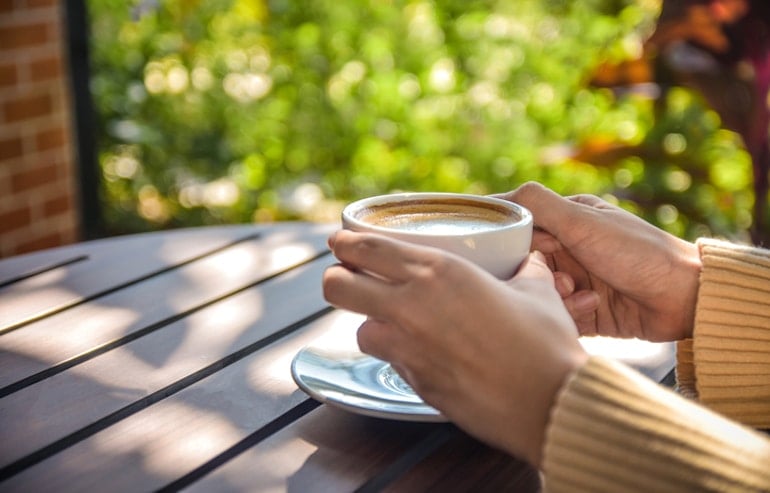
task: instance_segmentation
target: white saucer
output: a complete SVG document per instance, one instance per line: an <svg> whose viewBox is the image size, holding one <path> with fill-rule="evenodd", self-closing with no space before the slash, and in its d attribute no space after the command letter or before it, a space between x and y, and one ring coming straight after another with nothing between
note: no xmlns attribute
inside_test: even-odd
<svg viewBox="0 0 770 493"><path fill-rule="evenodd" d="M356 413L375 417L408 421L431 422L443 422L448 421L440 412L425 403L398 375L387 363L353 349L347 348L308 346L299 351L292 361L291 370L293 379L302 390L318 401Z"/></svg>
<svg viewBox="0 0 770 493"><path fill-rule="evenodd" d="M437 410L427 404L406 385L388 363L365 354L358 350L355 333L364 317L338 310L329 332L323 337L302 349L295 356L291 365L292 376L299 388L318 401L359 414L389 419L426 422L447 422L446 418ZM612 358L624 362L657 382L661 381L672 368L675 356L675 343L654 343L630 339L616 339L604 337L583 337L581 342L588 353Z"/></svg>

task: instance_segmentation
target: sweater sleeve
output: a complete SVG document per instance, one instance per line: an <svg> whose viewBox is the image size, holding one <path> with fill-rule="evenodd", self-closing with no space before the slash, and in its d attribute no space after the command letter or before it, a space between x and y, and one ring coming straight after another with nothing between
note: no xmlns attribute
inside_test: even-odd
<svg viewBox="0 0 770 493"><path fill-rule="evenodd" d="M698 242L703 265L696 309L693 340L679 343L677 372L682 390L688 389L701 403L722 414L757 428L770 428L770 251L701 238Z"/></svg>
<svg viewBox="0 0 770 493"><path fill-rule="evenodd" d="M554 492L749 491L770 491L770 438L722 416L661 386L620 363L599 357L591 357L585 365L569 378L557 397L546 434L543 465L546 491Z"/></svg>
<svg viewBox="0 0 770 493"><path fill-rule="evenodd" d="M698 240L703 265L698 297L693 338L677 343L677 374L679 394L666 389L617 362L593 357L567 381L557 397L546 434L543 464L546 490L554 492L571 491L770 491L770 437L748 427L770 428L770 251L740 246L713 240Z"/></svg>

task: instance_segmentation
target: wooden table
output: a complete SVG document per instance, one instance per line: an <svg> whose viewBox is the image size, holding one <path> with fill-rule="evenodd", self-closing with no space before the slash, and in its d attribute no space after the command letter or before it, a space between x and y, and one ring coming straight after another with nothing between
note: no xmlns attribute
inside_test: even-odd
<svg viewBox="0 0 770 493"><path fill-rule="evenodd" d="M291 359L303 347L344 324L353 338L358 316L332 309L322 298L320 281L323 270L334 262L325 240L334 227L288 223L268 226L243 225L191 229L120 237L68 246L0 261L0 491L243 491L514 491L539 491L539 473L518 460L482 445L450 424L405 422L364 416L317 403L300 390L290 376ZM640 365L657 380L670 370L671 353L668 348Z"/></svg>

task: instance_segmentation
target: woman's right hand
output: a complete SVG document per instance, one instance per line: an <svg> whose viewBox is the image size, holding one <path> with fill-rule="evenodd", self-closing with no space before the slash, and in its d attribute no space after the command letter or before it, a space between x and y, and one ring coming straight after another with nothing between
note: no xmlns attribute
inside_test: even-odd
<svg viewBox="0 0 770 493"><path fill-rule="evenodd" d="M533 213L536 229L532 247L545 254L550 268L573 278L575 291L563 300L575 320L581 334L632 337L653 341L677 340L691 337L701 264L697 246L663 231L628 212L590 195L563 197L537 183L527 183L513 191L497 196L523 205Z"/></svg>

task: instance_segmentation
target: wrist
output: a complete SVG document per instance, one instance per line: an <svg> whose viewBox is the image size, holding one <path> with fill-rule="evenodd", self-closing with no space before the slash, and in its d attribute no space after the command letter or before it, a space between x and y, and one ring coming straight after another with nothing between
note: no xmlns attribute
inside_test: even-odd
<svg viewBox="0 0 770 493"><path fill-rule="evenodd" d="M683 307L684 318L682 324L681 336L677 339L688 339L692 337L695 320L695 315L700 283L700 277L703 266L699 244L683 241L683 246L679 262L679 270L683 279L675 284L679 285L674 287L681 290L683 298L680 306Z"/></svg>

